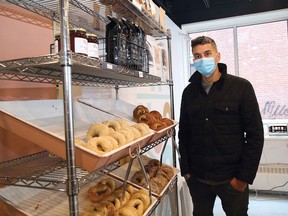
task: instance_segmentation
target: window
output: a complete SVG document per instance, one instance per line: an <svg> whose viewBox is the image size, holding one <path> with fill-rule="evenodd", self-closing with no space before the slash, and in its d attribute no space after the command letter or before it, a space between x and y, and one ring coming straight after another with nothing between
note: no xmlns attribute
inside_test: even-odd
<svg viewBox="0 0 288 216"><path fill-rule="evenodd" d="M258 100L263 120L264 119L288 119L288 53L287 21L282 21L276 22L241 27L237 28L239 61L239 76L246 78L253 84Z"/></svg>
<svg viewBox="0 0 288 216"><path fill-rule="evenodd" d="M287 20L283 21L273 22L268 23L238 27L234 27L237 31L233 31L233 27L225 29L219 30L208 31L197 33L189 34L190 38L194 38L203 35L208 36L214 39L218 47L218 50L221 54L221 62L227 64L228 73L239 76L245 78L251 82L257 95L261 113L263 119L288 119L288 96L287 92L288 88L288 41ZM191 51L190 52L191 69L193 73L195 70L193 66L193 57ZM236 38L236 42L234 44L234 38Z"/></svg>

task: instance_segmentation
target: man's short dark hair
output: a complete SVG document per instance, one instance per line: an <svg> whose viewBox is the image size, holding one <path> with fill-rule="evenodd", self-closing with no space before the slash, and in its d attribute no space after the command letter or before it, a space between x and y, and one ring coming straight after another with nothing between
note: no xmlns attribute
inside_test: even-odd
<svg viewBox="0 0 288 216"><path fill-rule="evenodd" d="M215 42L212 38L205 36L200 36L196 38L191 41L191 45L192 49L197 45L211 44L217 51L217 46Z"/></svg>

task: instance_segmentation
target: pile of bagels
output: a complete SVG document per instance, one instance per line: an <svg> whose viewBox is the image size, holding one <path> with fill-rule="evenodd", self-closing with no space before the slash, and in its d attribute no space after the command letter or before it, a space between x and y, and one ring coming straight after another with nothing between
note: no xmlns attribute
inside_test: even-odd
<svg viewBox="0 0 288 216"><path fill-rule="evenodd" d="M132 123L123 119L117 119L113 120L105 121L98 123L90 125L89 129L87 130L86 137L86 141L78 139L75 140L75 144L82 146L95 152L100 155L103 155L123 146L128 144L150 133L150 129L146 124L142 123Z"/></svg>
<svg viewBox="0 0 288 216"><path fill-rule="evenodd" d="M116 188L116 184L114 180L110 178L104 178L95 185L90 187L88 190L88 198L92 203L83 215L84 216L100 215L115 216L136 216L143 215L150 205L150 199L148 191L144 189L133 189L135 188L127 183L124 191L123 185Z"/></svg>
<svg viewBox="0 0 288 216"><path fill-rule="evenodd" d="M163 190L168 183L173 177L174 176L174 172L173 168L167 165L163 164L161 165L159 160L155 159L151 159L144 167L149 183L150 183L151 191L159 195L160 195ZM148 184L145 178L144 173L140 168L139 170L135 172L131 179L131 182L140 186L148 189Z"/></svg>
<svg viewBox="0 0 288 216"><path fill-rule="evenodd" d="M172 120L168 118L163 118L161 114L156 110L149 111L149 109L143 105L138 105L133 111L133 118L139 123L144 123L148 125L150 129L154 130L155 131L159 131L170 126L174 124L173 120Z"/></svg>

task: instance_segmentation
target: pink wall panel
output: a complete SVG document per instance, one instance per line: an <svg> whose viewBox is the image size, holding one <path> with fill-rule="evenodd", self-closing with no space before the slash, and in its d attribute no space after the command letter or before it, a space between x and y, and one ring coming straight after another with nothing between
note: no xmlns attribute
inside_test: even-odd
<svg viewBox="0 0 288 216"><path fill-rule="evenodd" d="M0 24L1 28L0 35L0 61L43 55L50 54L50 44L54 42L53 36L52 21L46 19L11 4L5 3L0 3ZM13 81L0 80L0 100L15 100L42 99L40 98L48 99L56 97L56 90L55 85L38 83ZM37 91L34 89L37 88Z"/></svg>

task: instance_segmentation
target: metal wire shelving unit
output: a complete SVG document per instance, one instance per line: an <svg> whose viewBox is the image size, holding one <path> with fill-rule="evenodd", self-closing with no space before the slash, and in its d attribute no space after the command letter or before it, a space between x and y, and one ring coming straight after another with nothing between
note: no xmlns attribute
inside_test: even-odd
<svg viewBox="0 0 288 216"><path fill-rule="evenodd" d="M104 26L109 22L107 18L95 10L95 4L105 9L110 6L101 5L100 1L96 0L47 0L43 1L33 0L5 0L8 2L56 22L60 23L61 43L61 50L60 54L56 54L4 61L0 62L0 79L59 84L63 84L64 123L65 121L66 161L46 151L9 161L0 164L0 172L1 170L0 183L2 184L62 191L66 191L69 199L69 211L70 215L79 215L77 195L80 187L96 179L102 173L106 173L112 171L120 166L119 162L112 163L100 170L90 173L75 165L74 144L74 134L72 96L71 85L75 85L99 87L132 87L158 85L169 85L172 89L173 83L171 80L161 80L161 78L143 72L112 64L85 56L77 54L73 54L70 50L70 40L68 32L70 27L81 27L86 29L90 33L94 33L101 37L105 37L105 29L97 29L94 25L95 20L100 21ZM127 11L127 19L135 22L149 34L155 37L164 37L170 40L170 35L150 14L137 8L128 0L114 0L119 4ZM141 149L141 154L145 153L159 144L170 139L167 135L148 145ZM177 178L173 180L172 186L176 183ZM24 168L19 172L19 165ZM149 215L156 209L155 205Z"/></svg>

